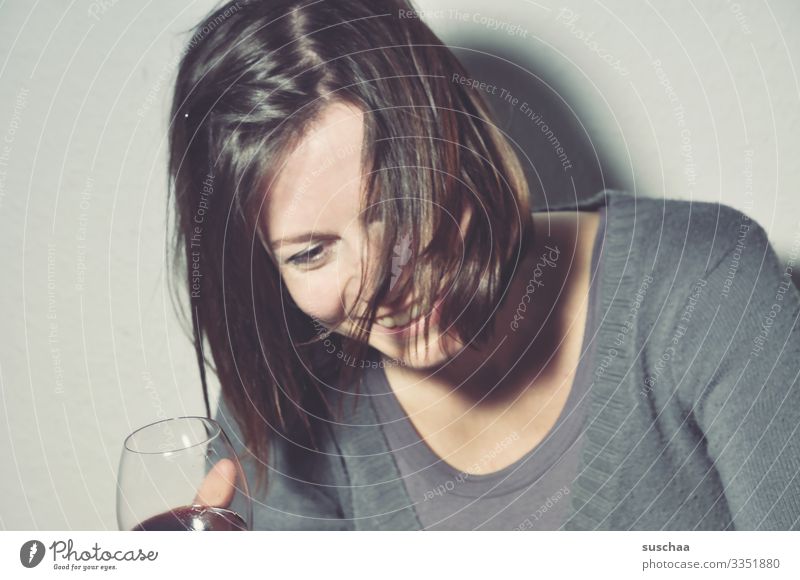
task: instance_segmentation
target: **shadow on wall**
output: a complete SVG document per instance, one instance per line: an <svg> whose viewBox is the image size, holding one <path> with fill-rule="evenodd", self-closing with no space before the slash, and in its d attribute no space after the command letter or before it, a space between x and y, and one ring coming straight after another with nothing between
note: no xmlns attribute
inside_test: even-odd
<svg viewBox="0 0 800 580"><path fill-rule="evenodd" d="M570 110L570 95L561 90L556 78L547 78L546 67L537 63L531 54L513 54L513 47L469 38L455 38L448 43L470 74L470 78L460 81L482 92L494 110L499 127L510 136L523 164L529 182L533 208L544 209L553 204L566 203L585 198L604 188L625 188L624 184L605 158L601 149L593 145L591 137L581 123L578 110Z"/></svg>
<svg viewBox="0 0 800 580"><path fill-rule="evenodd" d="M628 182L620 177L625 173L624 168L615 167L604 151L602 135L590 135L581 124L587 122L577 116L581 113L570 101L570 95L553 75L546 63L537 63L533 53L515 53L513 45L493 44L489 39L451 38L448 44L469 72L469 78L462 82L474 84L474 90L482 90L494 111L497 124L510 138L523 164L530 185L532 206L543 211L550 205L572 202L576 199L583 199L604 188L628 189ZM792 271L794 284L800 289L800 267ZM780 254L779 259L786 263L787 256Z"/></svg>

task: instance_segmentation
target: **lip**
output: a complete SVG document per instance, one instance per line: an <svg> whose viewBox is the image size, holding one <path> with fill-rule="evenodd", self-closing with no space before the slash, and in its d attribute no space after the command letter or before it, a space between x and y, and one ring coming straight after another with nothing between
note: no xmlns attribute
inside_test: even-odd
<svg viewBox="0 0 800 580"><path fill-rule="evenodd" d="M373 325L373 328L380 334L394 336L398 336L408 334L417 327L422 325L426 315L421 313L417 318L410 321L405 326L396 326L392 328L385 327L381 325L376 321ZM444 297L440 297L434 304L430 313L431 326L434 326L438 321L439 309L443 301Z"/></svg>

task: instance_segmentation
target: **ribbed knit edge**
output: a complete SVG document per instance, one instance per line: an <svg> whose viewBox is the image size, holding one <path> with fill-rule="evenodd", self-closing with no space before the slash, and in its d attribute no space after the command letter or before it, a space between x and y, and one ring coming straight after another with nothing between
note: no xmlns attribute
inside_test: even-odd
<svg viewBox="0 0 800 580"><path fill-rule="evenodd" d="M631 439L618 433L630 411L630 402L622 385L625 373L615 373L610 366L604 375L596 379L591 387L592 393L579 474L572 491L572 509L563 528L569 530L593 530L610 521L605 517L617 506L621 489L607 484L626 453L625 444ZM547 211L595 210L605 205L607 223L605 236L601 243L602 261L598 274L598 289L602 318L596 335L602 350L598 349L598 357L605 355L621 328L630 304L630 289L641 281L633 280L639 271L637 267L626 268L626 263L637 256L632 244L636 225L636 198L624 190L604 189L585 199L546 207ZM354 465L350 473L351 485L368 484L353 497L354 516L367 511L368 506L383 505L384 516L357 522L356 529L421 529L395 462L386 460L393 457L377 423L377 416L371 402L362 408L359 424L375 425L370 434L355 438L342 450ZM374 481L375 473L388 473L390 490L376 497L368 483ZM627 342L618 351L617 357L627 362L632 359L633 345ZM628 369L629 364L621 364L615 368ZM620 278L614 275L623 272Z"/></svg>
<svg viewBox="0 0 800 580"><path fill-rule="evenodd" d="M572 510L561 529L578 530L613 529L608 517L618 504L621 489L611 481L626 452L625 446L629 439L621 431L631 410L630 398L624 386L635 348L631 335L619 347L614 341L622 330L627 313L631 306L630 289L638 287L641 281L635 279L640 273L639 265L628 263L636 260L637 253L634 244L637 221L637 198L626 191L606 189L579 203L577 209L593 209L605 203L607 224L603 244L598 288L602 319L597 330L597 359L613 355L613 360L600 375L592 372L591 396L579 473L573 485Z"/></svg>

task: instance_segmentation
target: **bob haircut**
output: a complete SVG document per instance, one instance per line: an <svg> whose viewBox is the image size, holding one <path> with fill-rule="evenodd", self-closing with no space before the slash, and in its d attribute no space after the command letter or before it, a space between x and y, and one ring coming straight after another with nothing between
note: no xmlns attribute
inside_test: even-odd
<svg viewBox="0 0 800 580"><path fill-rule="evenodd" d="M327 391L358 388L370 329L378 305L398 304L413 291L429 305L446 288L439 323L469 347L486 340L491 318L532 236L528 187L519 161L503 133L496 126L481 93L458 81L468 76L463 66L404 0L290 0L236 1L217 8L195 27L176 76L169 132L169 187L175 210L174 259L183 293L188 290L191 324L181 302L179 313L191 327L207 413L211 416L205 370L206 363L219 378L223 400L241 429L248 449L258 460L258 482L265 481L270 430L307 434L310 444L316 446L312 421L335 417ZM264 208L280 166L324 108L334 102L354 105L364 113L364 138L361 157L364 179L363 224L382 221L382 250L372 258L376 265L374 295L369 297L365 312L351 315L366 322L353 337L332 333L299 309L282 283L279 269L266 243ZM392 259L401 235L411 251L400 281L391 281ZM463 230L459 217L470 215Z"/></svg>

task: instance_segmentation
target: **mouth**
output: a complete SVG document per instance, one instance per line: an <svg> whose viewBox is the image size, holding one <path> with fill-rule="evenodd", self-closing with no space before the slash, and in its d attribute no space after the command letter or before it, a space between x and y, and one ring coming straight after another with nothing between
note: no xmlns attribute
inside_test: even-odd
<svg viewBox="0 0 800 580"><path fill-rule="evenodd" d="M428 313L422 312L422 306L418 304L414 304L409 308L399 313L388 316L379 317L375 321L376 326L381 330L392 334L406 331L415 326L428 316L432 316L437 313L443 299L439 298Z"/></svg>

